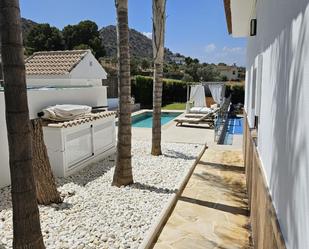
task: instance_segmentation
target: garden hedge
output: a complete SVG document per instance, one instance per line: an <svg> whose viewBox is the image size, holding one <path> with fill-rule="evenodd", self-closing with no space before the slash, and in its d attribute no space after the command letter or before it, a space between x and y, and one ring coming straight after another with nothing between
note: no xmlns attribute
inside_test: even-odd
<svg viewBox="0 0 309 249"><path fill-rule="evenodd" d="M244 83L233 83L231 84L227 84L226 87L226 95L232 94L231 100L232 104L237 104L239 103L244 104L244 98L245 94Z"/></svg>
<svg viewBox="0 0 309 249"><path fill-rule="evenodd" d="M132 95L135 99L135 103L140 103L142 108L152 108L153 81L152 77L140 76L135 76L132 80ZM164 79L163 82L162 106L176 102L186 102L187 94L187 83L180 80Z"/></svg>
<svg viewBox="0 0 309 249"><path fill-rule="evenodd" d="M132 95L135 99L135 103L140 103L142 108L152 108L153 81L152 77L142 76L135 76L132 80ZM187 84L189 83L180 80L168 79L163 79L163 85L162 106L177 102L178 103L183 103L187 101ZM231 83L226 85L226 95L232 94L231 100L233 104L244 103L244 83Z"/></svg>

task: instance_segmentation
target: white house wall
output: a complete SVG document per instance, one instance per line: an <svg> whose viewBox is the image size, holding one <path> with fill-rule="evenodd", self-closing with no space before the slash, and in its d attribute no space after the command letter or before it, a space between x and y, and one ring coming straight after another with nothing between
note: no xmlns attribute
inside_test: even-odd
<svg viewBox="0 0 309 249"><path fill-rule="evenodd" d="M308 213L309 207L309 0L258 0L256 9L257 19L257 37L249 37L247 53L247 63L246 100L245 108L252 127L254 119L254 114L258 112L251 106L253 95L253 69L257 69L256 81L261 81L260 90L256 91L256 98L260 94L260 111L258 137L258 149L279 221L288 249L296 249L309 248L309 217Z"/></svg>
<svg viewBox="0 0 309 249"><path fill-rule="evenodd" d="M0 91L0 142L0 159L1 157L0 164L0 188L5 186L9 184L10 182L9 161L8 143L7 136L6 122L5 115L5 106L4 93Z"/></svg>
<svg viewBox="0 0 309 249"><path fill-rule="evenodd" d="M54 78L50 77L40 76L42 78L36 78L28 77L26 78L27 86L31 87L35 87L54 86L60 87L75 86L102 86L102 80L100 79L81 79L61 78Z"/></svg>
<svg viewBox="0 0 309 249"><path fill-rule="evenodd" d="M28 90L28 102L30 117L32 119L37 117L37 113L41 111L45 107L58 104L79 104L93 106L107 106L107 90L105 85L100 87L78 88L69 88L49 90Z"/></svg>
<svg viewBox="0 0 309 249"><path fill-rule="evenodd" d="M246 37L250 32L250 20L255 17L255 4L254 6L255 1L253 0L231 0L231 11L232 30L233 28L232 35L234 37Z"/></svg>
<svg viewBox="0 0 309 249"><path fill-rule="evenodd" d="M99 63L92 53L88 53L82 61L71 71L70 76L71 79L98 79L102 80L107 78L107 73Z"/></svg>

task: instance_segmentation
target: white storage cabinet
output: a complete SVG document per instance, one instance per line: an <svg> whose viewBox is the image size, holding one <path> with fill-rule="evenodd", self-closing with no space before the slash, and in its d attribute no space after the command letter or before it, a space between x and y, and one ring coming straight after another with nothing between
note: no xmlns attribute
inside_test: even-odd
<svg viewBox="0 0 309 249"><path fill-rule="evenodd" d="M61 177L65 177L83 168L91 163L100 160L116 152L115 118L115 115L80 124L73 125L72 127L51 127L47 126L43 127L44 139L52 169L55 175Z"/></svg>

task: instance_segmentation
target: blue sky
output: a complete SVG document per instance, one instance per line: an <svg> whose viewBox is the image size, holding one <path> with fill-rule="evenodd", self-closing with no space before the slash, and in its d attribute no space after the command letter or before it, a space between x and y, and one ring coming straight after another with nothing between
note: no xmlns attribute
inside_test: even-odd
<svg viewBox="0 0 309 249"><path fill-rule="evenodd" d="M245 49L246 41L243 39L236 39L229 36L227 32L224 10L223 5L223 0L167 0L166 46L174 52L178 52L182 54L196 58L203 62L213 63L224 62L229 64L236 63L240 65L245 65ZM116 23L114 0L42 0L20 0L21 10L22 16L40 23L48 23L61 29L68 24L74 24L86 19L93 20L101 27ZM130 27L146 34L151 34L152 24L152 19L151 0L129 0L129 23Z"/></svg>

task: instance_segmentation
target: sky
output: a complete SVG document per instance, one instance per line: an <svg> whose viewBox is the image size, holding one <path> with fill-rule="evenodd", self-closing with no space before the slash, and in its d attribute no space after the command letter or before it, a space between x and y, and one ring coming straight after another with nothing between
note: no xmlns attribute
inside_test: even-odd
<svg viewBox="0 0 309 249"><path fill-rule="evenodd" d="M223 4L223 0L167 0L167 8L166 33L165 46L171 50L193 58L198 58L201 62L214 63L223 62L229 64L235 63L241 66L245 65L245 52L246 40L229 36L227 30ZM116 25L116 16L114 0L42 0L20 0L21 16L39 23L48 23L60 29L69 24L75 24L82 20L91 20L96 22L100 28L109 25ZM129 26L145 34L151 36L152 28L152 11L151 0L128 0L129 4Z"/></svg>

